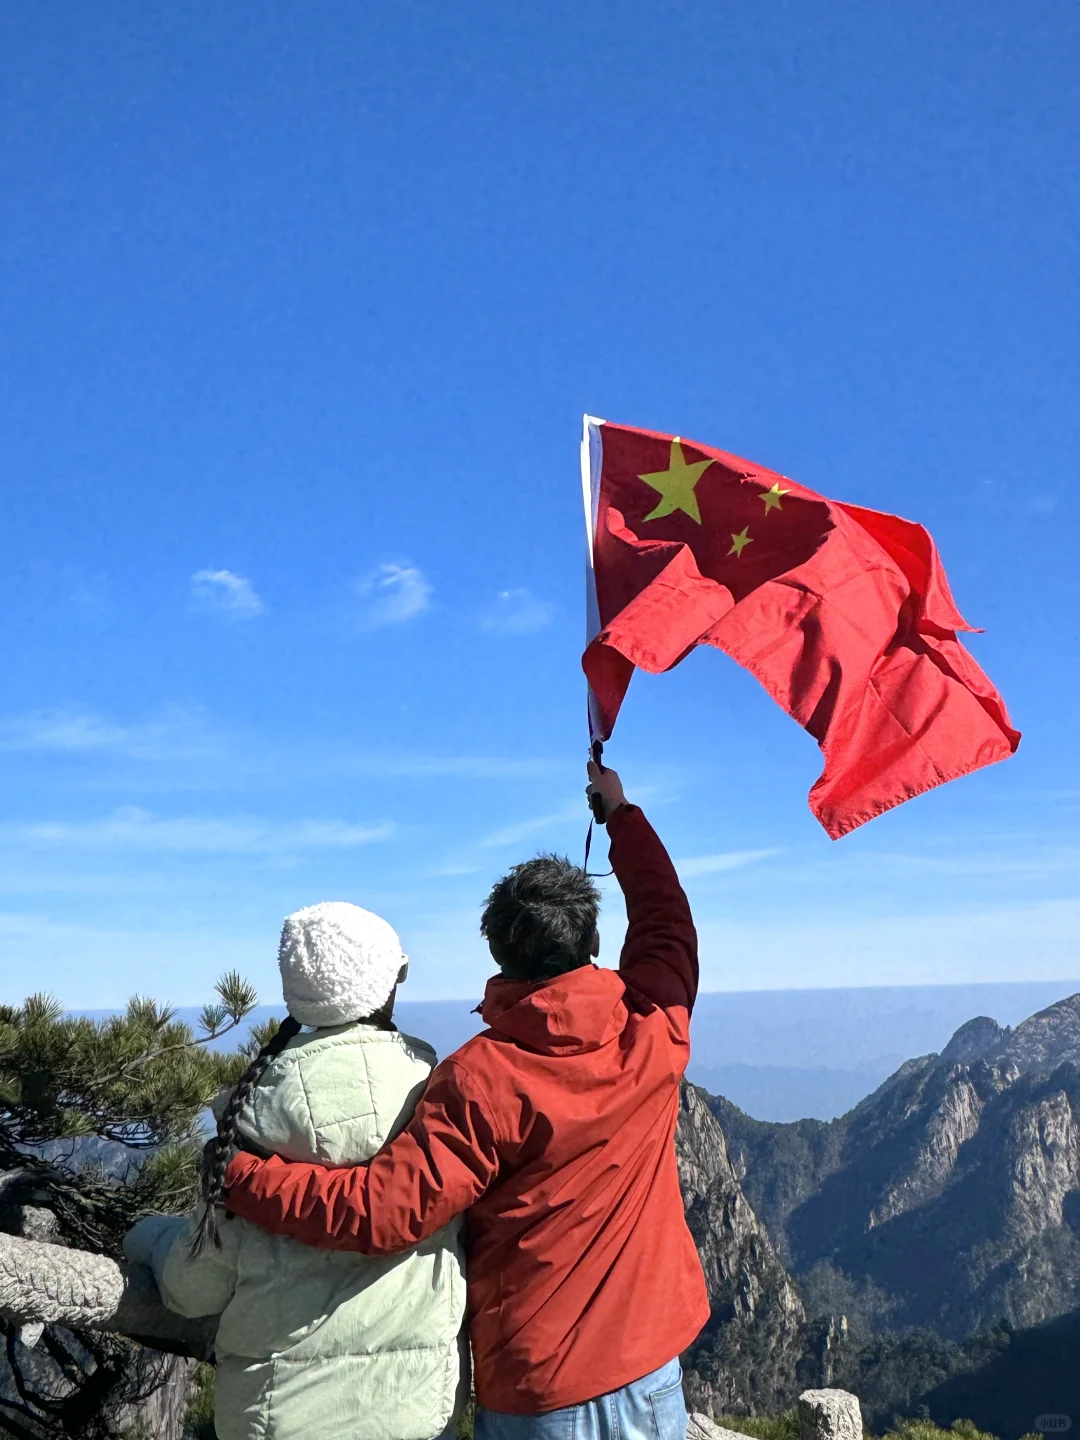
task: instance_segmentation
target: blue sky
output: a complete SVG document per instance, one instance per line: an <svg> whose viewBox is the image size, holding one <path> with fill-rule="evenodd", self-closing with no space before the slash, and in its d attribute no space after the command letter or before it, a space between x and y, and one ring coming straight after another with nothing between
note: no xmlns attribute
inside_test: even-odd
<svg viewBox="0 0 1080 1440"><path fill-rule="evenodd" d="M1026 735L1016 759L922 797L832 845L805 808L820 757L811 740L720 654L698 652L671 676L636 677L608 752L682 864L701 929L707 989L1064 978L1080 975L1080 785L1076 767L1080 230L1079 11L1069 3L599 4L140 4L9 5L0 16L0 982L4 999L47 987L72 1006L114 1005L136 990L192 1004L233 964L276 1000L275 935L286 911L322 898L350 898L386 914L413 953L412 998L478 994L490 966L476 931L478 902L504 867L541 847L580 853L583 839L582 524L577 451L582 411L695 438L752 457L829 495L921 520L936 537L976 653ZM611 960L621 927L614 895L603 936Z"/></svg>

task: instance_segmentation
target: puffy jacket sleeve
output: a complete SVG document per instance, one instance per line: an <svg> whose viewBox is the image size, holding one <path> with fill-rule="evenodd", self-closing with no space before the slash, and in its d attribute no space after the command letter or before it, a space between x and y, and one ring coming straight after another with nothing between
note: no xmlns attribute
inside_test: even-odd
<svg viewBox="0 0 1080 1440"><path fill-rule="evenodd" d="M198 1213L193 1217L149 1216L138 1222L124 1237L124 1254L130 1262L148 1265L152 1269L163 1303L173 1312L192 1318L219 1314L232 1299L236 1285L240 1227L220 1217L221 1250L208 1244L197 1258L190 1257L189 1249L199 1217Z"/></svg>
<svg viewBox="0 0 1080 1440"><path fill-rule="evenodd" d="M665 1010L681 1040L689 1039L689 1021L697 993L699 976L697 938L689 904L667 851L639 808L627 805L614 812L608 823L611 864L624 894L628 923L619 969L628 986Z"/></svg>
<svg viewBox="0 0 1080 1440"><path fill-rule="evenodd" d="M408 1127L365 1166L335 1169L241 1153L232 1160L226 1178L228 1210L272 1233L288 1235L312 1246L390 1255L407 1249L434 1233L482 1195L499 1172L498 1140L484 1096L474 1091L466 1072L452 1059L438 1065Z"/></svg>

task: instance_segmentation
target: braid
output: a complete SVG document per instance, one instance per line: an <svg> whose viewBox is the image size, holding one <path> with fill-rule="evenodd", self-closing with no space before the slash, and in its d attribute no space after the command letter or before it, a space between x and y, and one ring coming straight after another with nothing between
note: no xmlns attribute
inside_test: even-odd
<svg viewBox="0 0 1080 1440"><path fill-rule="evenodd" d="M259 1052L235 1088L219 1120L211 1161L203 1181L204 1211L190 1248L191 1258L197 1257L208 1242L220 1250L221 1244L215 1209L224 1195L226 1169L235 1140L239 1115L259 1083L270 1062L284 1050L288 1042L301 1031L301 1023L288 1015L269 1041Z"/></svg>

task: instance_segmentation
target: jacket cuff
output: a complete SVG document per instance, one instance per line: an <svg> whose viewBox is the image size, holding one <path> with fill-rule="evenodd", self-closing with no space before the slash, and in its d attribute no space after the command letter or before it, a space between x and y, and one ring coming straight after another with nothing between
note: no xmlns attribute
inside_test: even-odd
<svg viewBox="0 0 1080 1440"><path fill-rule="evenodd" d="M626 802L615 810L606 822L609 836L613 838L621 832L632 816L641 816L640 808L635 805Z"/></svg>
<svg viewBox="0 0 1080 1440"><path fill-rule="evenodd" d="M234 1187L245 1188L245 1182L266 1162L259 1157L241 1150L233 1156L227 1167L224 1183L224 1200L228 1203L230 1189Z"/></svg>

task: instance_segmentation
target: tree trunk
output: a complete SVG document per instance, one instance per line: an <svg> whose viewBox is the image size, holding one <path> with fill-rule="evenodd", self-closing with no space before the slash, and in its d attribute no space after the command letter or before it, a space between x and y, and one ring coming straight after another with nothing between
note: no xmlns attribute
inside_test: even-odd
<svg viewBox="0 0 1080 1440"><path fill-rule="evenodd" d="M121 1417L121 1426L125 1421L136 1431L140 1429L153 1440L182 1440L185 1420L197 1361L171 1355L167 1361L168 1371L164 1382L145 1399L129 1407Z"/></svg>
<svg viewBox="0 0 1080 1440"><path fill-rule="evenodd" d="M169 1311L161 1301L153 1276L147 1267L118 1263L102 1255L0 1233L0 1315L22 1326L26 1343L35 1341L44 1323L55 1323L77 1330L96 1330L123 1335L162 1351L196 1359L209 1359L218 1317L190 1320Z"/></svg>

